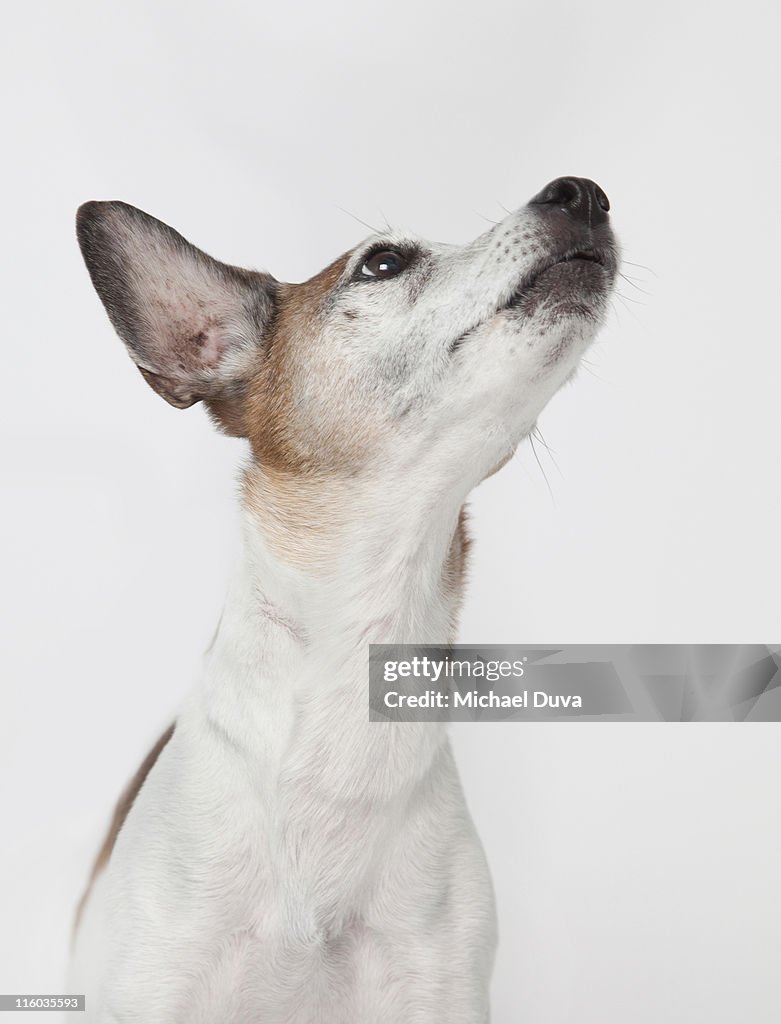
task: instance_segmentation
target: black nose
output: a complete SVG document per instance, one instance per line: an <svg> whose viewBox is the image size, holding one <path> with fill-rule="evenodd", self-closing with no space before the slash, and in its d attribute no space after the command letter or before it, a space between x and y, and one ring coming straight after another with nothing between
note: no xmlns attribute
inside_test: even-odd
<svg viewBox="0 0 781 1024"><path fill-rule="evenodd" d="M530 201L531 204L559 208L575 219L592 227L606 222L610 206L608 198L602 189L590 179L574 177L560 177L551 182Z"/></svg>

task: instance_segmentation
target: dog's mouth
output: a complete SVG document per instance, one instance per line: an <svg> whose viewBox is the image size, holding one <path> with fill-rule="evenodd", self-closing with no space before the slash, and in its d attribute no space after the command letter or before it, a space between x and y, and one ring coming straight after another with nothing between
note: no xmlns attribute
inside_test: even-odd
<svg viewBox="0 0 781 1024"><path fill-rule="evenodd" d="M498 305L493 316L516 312L524 319L533 315L540 303L552 299L559 313L591 318L609 290L617 265L617 260L612 247L584 246L544 259L523 278L507 300ZM449 349L453 353L471 336L480 324L476 324L450 343Z"/></svg>
<svg viewBox="0 0 781 1024"><path fill-rule="evenodd" d="M562 255L543 262L525 277L507 301L497 309L497 312L522 307L529 297L552 271L570 266L573 271L583 270L581 284L589 291L600 290L597 274L589 272L588 263L603 271L608 271L611 264L609 253L605 250L594 247L574 249ZM566 269L556 274L561 277L570 277ZM599 278L603 278L604 274L599 274Z"/></svg>

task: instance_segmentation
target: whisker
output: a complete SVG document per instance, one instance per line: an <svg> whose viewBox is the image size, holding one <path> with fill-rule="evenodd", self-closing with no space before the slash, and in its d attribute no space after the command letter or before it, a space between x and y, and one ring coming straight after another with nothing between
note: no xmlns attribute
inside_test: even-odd
<svg viewBox="0 0 781 1024"><path fill-rule="evenodd" d="M655 271L649 267L638 263L633 263L632 261L622 258L622 263L639 268L645 270L653 275L653 276L658 277Z"/></svg>
<svg viewBox="0 0 781 1024"><path fill-rule="evenodd" d="M616 290L616 296L634 304L643 306L647 306L649 304L645 302L636 298L624 295L622 292Z"/></svg>
<svg viewBox="0 0 781 1024"><path fill-rule="evenodd" d="M496 225L501 222L492 219L486 216L478 211L473 209L473 213L477 216L493 225Z"/></svg>
<svg viewBox="0 0 781 1024"><path fill-rule="evenodd" d="M627 304L626 297L621 294L619 291L614 292L615 297L619 299L622 303L629 314L639 323L640 321L635 311ZM647 305L644 303L637 303L641 305Z"/></svg>
<svg viewBox="0 0 781 1024"><path fill-rule="evenodd" d="M542 474L548 491L552 500L555 505L555 498L547 476L537 453L534 443L534 437L531 432L528 436L535 459Z"/></svg>
<svg viewBox="0 0 781 1024"><path fill-rule="evenodd" d="M610 382L599 374L593 369L593 364L588 360L584 358L581 358L581 366L593 377L602 383L609 384Z"/></svg>
<svg viewBox="0 0 781 1024"><path fill-rule="evenodd" d="M536 424L532 432L544 447L548 453L549 457L560 476L563 478L563 474L555 457L555 452L548 444L545 440L540 429Z"/></svg>
<svg viewBox="0 0 781 1024"><path fill-rule="evenodd" d="M532 432L551 455L556 453L548 444L545 440L538 425L535 425Z"/></svg>
<svg viewBox="0 0 781 1024"><path fill-rule="evenodd" d="M629 274L625 274L622 276L624 276L628 279L634 281L640 281L644 280L644 278L637 276L636 276ZM622 273L623 275L623 270Z"/></svg>
<svg viewBox="0 0 781 1024"><path fill-rule="evenodd" d="M372 225L358 217L338 204L335 204L337 209L344 213L365 227L369 228L374 233L380 235L381 231Z"/></svg>
<svg viewBox="0 0 781 1024"><path fill-rule="evenodd" d="M619 276L623 278L627 283L638 291L645 295L650 296L652 295L652 293L642 288L635 283L633 279L622 272L619 271Z"/></svg>

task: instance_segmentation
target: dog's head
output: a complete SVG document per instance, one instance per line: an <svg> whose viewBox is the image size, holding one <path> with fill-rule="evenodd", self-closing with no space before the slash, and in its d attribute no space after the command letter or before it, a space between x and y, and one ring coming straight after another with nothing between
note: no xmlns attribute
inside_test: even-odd
<svg viewBox="0 0 781 1024"><path fill-rule="evenodd" d="M226 431L249 438L257 462L290 472L355 474L370 466L436 458L471 487L511 454L551 396L573 372L601 322L617 267L616 247L608 221L608 200L598 186L586 179L564 178L552 182L532 201L465 246L441 245L392 231L368 239L303 284L284 284L265 273L239 269L213 260L165 224L121 202L90 202L77 212L78 237L91 277L114 325L147 382L170 403L183 409L202 399Z"/></svg>

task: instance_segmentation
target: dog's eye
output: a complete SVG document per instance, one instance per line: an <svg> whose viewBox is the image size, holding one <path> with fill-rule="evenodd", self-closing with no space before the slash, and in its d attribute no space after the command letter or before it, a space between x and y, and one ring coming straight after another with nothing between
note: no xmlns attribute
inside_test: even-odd
<svg viewBox="0 0 781 1024"><path fill-rule="evenodd" d="M361 276L369 278L385 279L395 276L404 270L408 264L408 258L403 254L397 251L388 249L376 252L369 257L361 268Z"/></svg>

